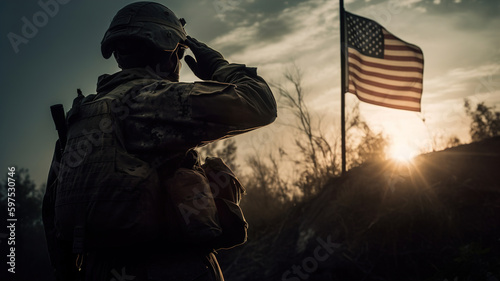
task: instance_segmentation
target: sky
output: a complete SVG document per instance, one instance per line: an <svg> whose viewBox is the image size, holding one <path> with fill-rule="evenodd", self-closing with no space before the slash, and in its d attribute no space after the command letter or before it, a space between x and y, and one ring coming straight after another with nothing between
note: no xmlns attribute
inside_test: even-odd
<svg viewBox="0 0 500 281"><path fill-rule="evenodd" d="M0 2L0 75L1 79L0 128L0 170L13 165L29 169L30 174L37 184L44 184L48 171L57 135L50 113L50 106L61 102L68 111L78 88L85 94L93 94L98 76L105 73L113 73L119 70L113 59L105 60L100 53L100 42L112 18L120 8L135 1L120 0L108 1L86 0L8 0ZM375 131L381 131L395 142L423 151L431 149L435 139L456 136L463 142L469 142L468 123L463 107L464 98L500 108L500 0L345 0L345 10L375 20L396 36L421 48L424 54L424 81L421 114L360 103L361 115ZM337 137L340 133L340 63L338 1L314 0L158 0L187 21L186 29L188 34L220 51L228 61L257 67L259 75L272 84L284 84L283 73L293 65L300 68L309 108L326 133ZM278 121L267 127L236 138L242 154L265 149L274 149L271 144L285 144L293 133L287 123L289 114L280 107ZM198 80L184 63L181 73L181 82ZM347 108L356 104L356 96L347 93Z"/></svg>

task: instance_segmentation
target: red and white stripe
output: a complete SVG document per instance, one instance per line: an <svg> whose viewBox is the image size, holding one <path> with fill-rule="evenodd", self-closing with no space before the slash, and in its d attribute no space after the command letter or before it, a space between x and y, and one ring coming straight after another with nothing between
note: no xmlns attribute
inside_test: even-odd
<svg viewBox="0 0 500 281"><path fill-rule="evenodd" d="M348 48L348 74L349 80L348 91L354 94L362 101L373 104L398 109L421 112L421 99L423 87L423 54L420 48L414 45L405 42L394 36L382 28L384 36L384 58L376 58L364 55L352 48Z"/></svg>

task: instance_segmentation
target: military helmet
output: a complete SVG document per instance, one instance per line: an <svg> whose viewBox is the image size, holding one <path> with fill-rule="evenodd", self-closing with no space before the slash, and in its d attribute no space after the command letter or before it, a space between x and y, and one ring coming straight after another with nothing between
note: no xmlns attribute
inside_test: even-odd
<svg viewBox="0 0 500 281"><path fill-rule="evenodd" d="M152 2L137 2L128 5L119 10L113 19L101 43L101 51L104 58L108 59L115 49L116 42L121 39L132 39L143 40L148 43L161 50L171 51L175 50L178 44L186 39L187 34L184 29L185 19L178 19L174 13L166 7L158 3Z"/></svg>

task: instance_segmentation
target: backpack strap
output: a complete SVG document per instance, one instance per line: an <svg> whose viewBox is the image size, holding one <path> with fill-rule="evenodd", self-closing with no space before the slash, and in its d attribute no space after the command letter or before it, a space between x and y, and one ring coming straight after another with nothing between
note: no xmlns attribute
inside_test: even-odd
<svg viewBox="0 0 500 281"><path fill-rule="evenodd" d="M76 265L80 272L83 260L83 256L85 249L85 234L86 214L85 205L80 205L77 210L76 215L75 222L75 226L73 232L73 241L72 250L74 254L77 254ZM82 93L80 89L77 89L77 97L73 101L71 110L68 114L68 119L69 119L78 115L80 110L81 105L85 97Z"/></svg>
<svg viewBox="0 0 500 281"><path fill-rule="evenodd" d="M67 127L65 115L64 108L62 104L55 104L50 107L51 112L52 116L56 129L58 133L59 151L61 154L64 149L66 143L67 133Z"/></svg>
<svg viewBox="0 0 500 281"><path fill-rule="evenodd" d="M64 109L63 104L55 104L50 107L52 116L59 138L56 145L56 155L58 155L57 159L61 159L63 153L65 149L67 140L68 126ZM81 271L82 261L79 263L80 255L83 259L85 234L85 223L86 217L84 207L80 207L77 213L76 224L73 235L73 242L72 249L73 253L78 255L76 262L79 271ZM77 88L77 97L74 99L72 108L68 117L73 114L77 113L80 105L85 96L83 95L81 90ZM53 180L57 180L57 174Z"/></svg>

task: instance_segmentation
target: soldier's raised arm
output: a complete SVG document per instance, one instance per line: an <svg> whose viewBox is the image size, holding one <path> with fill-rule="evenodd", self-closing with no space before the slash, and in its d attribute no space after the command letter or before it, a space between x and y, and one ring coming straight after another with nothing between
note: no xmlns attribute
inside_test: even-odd
<svg viewBox="0 0 500 281"><path fill-rule="evenodd" d="M185 61L197 77L203 80L217 81L222 83L200 82L195 83L191 95L193 110L193 118L209 120L218 123L236 126L238 130L247 130L266 125L274 121L277 115L275 99L267 83L257 73L256 68L249 68L242 64L229 64L220 53L195 39L188 36L185 42L196 57L186 56Z"/></svg>

